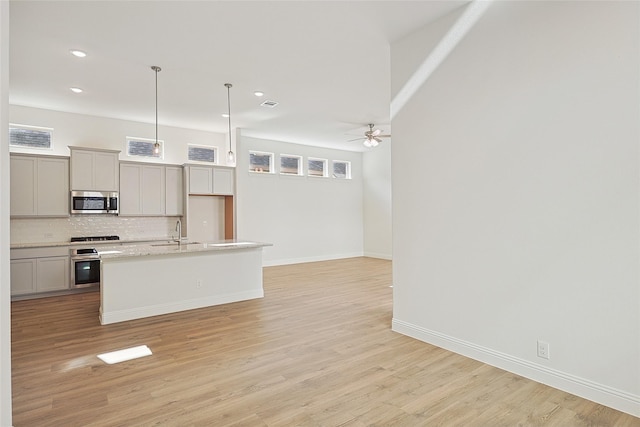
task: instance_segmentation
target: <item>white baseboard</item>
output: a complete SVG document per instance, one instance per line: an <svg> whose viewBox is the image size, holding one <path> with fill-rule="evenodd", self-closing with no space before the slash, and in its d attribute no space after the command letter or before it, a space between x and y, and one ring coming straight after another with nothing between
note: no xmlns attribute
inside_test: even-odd
<svg viewBox="0 0 640 427"><path fill-rule="evenodd" d="M384 254L380 253L370 252L365 251L364 256L367 257L381 259L388 260L392 260L392 255L390 254Z"/></svg>
<svg viewBox="0 0 640 427"><path fill-rule="evenodd" d="M107 313L100 312L100 321L102 325L154 316L172 313L194 309L218 305L264 297L264 291L261 289L242 292L200 298L137 308L114 311Z"/></svg>
<svg viewBox="0 0 640 427"><path fill-rule="evenodd" d="M283 259L263 260L263 267L286 265L303 263L325 261L350 258L361 257L365 255L361 252L356 253L326 255L322 256L304 257L299 258Z"/></svg>
<svg viewBox="0 0 640 427"><path fill-rule="evenodd" d="M394 318L392 322L392 330L405 335L502 369L581 397L635 416L640 418L640 396L629 393L601 384L522 359L443 334L420 327Z"/></svg>

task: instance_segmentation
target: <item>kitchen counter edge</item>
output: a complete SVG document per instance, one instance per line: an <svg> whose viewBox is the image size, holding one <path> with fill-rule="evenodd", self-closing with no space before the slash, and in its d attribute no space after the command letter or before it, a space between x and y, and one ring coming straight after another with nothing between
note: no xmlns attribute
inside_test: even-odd
<svg viewBox="0 0 640 427"><path fill-rule="evenodd" d="M260 248L273 245L269 243L242 240L226 240L222 241L208 242L203 243L185 242L179 245L177 243L169 244L139 244L117 245L101 247L97 250L102 261L111 259L161 255L189 254L201 252L220 251L227 251Z"/></svg>

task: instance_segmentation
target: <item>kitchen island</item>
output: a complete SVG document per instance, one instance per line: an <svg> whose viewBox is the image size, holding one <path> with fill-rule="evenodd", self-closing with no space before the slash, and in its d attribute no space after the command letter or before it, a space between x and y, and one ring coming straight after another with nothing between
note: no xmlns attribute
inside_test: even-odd
<svg viewBox="0 0 640 427"><path fill-rule="evenodd" d="M104 246L99 249L101 261L101 296L100 321L103 325L164 314L263 297L262 266L262 248L271 244L246 241L226 240L228 241L202 243L194 242L160 242L144 244Z"/></svg>

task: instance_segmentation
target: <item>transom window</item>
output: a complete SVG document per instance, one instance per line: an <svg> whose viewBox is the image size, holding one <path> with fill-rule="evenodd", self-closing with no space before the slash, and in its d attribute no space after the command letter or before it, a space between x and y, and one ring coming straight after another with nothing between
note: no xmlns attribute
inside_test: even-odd
<svg viewBox="0 0 640 427"><path fill-rule="evenodd" d="M254 151L250 151L250 163L249 170L253 172L266 173L273 173L273 153L262 152Z"/></svg>
<svg viewBox="0 0 640 427"><path fill-rule="evenodd" d="M217 155L217 147L204 146L200 146L188 144L188 157L189 161L205 162L210 163L217 163L218 156Z"/></svg>
<svg viewBox="0 0 640 427"><path fill-rule="evenodd" d="M333 172L332 177L338 179L351 179L351 163L347 161L343 161L333 160Z"/></svg>
<svg viewBox="0 0 640 427"><path fill-rule="evenodd" d="M327 164L327 159L309 158L308 161L308 176L319 177L328 177Z"/></svg>
<svg viewBox="0 0 640 427"><path fill-rule="evenodd" d="M134 156L152 158L163 158L164 141L158 140L160 146L157 154L154 149L155 143L156 143L155 139L150 139L131 137L127 137L127 156Z"/></svg>
<svg viewBox="0 0 640 427"><path fill-rule="evenodd" d="M52 139L53 129L49 128L15 124L9 124L10 142L10 146L38 149L52 149Z"/></svg>
<svg viewBox="0 0 640 427"><path fill-rule="evenodd" d="M299 176L302 175L302 158L301 156L285 154L280 154L280 173L286 175L295 175Z"/></svg>

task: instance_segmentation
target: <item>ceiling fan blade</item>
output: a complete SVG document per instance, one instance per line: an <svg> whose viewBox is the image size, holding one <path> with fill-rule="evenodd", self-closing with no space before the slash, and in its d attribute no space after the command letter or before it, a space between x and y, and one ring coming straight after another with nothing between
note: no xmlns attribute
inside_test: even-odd
<svg viewBox="0 0 640 427"><path fill-rule="evenodd" d="M359 141L360 140L366 139L367 138L360 137L358 138L347 140L347 142Z"/></svg>
<svg viewBox="0 0 640 427"><path fill-rule="evenodd" d="M385 134L381 135L376 135L381 138L386 137L391 137L391 134Z"/></svg>
<svg viewBox="0 0 640 427"><path fill-rule="evenodd" d="M371 135L375 137L379 135L382 131L379 129L377 129L372 132L371 131Z"/></svg>
<svg viewBox="0 0 640 427"><path fill-rule="evenodd" d="M374 140L378 143L375 144L382 142L382 139L378 138L379 137L374 137L373 140Z"/></svg>

